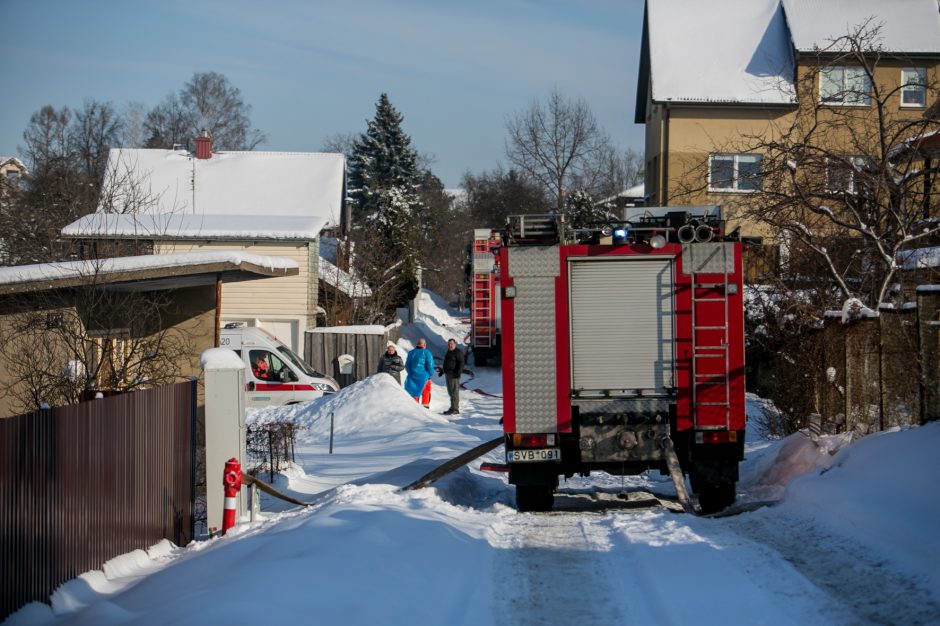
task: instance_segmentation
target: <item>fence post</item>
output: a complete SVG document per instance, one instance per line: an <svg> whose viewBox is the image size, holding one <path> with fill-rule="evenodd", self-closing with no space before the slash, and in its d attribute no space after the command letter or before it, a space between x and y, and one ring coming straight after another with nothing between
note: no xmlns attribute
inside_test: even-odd
<svg viewBox="0 0 940 626"><path fill-rule="evenodd" d="M329 454L333 454L333 445L334 423L334 414L335 413L331 412L330 419L330 429L329 450Z"/></svg>
<svg viewBox="0 0 940 626"><path fill-rule="evenodd" d="M230 458L235 458L242 466L246 465L247 459L245 432L245 395L244 362L231 350L220 348L212 348L203 352L201 362L205 377L205 453L206 473L215 472ZM222 493L216 488L210 488L207 484L206 495L207 528L222 527L221 512L223 508ZM236 504L239 516L245 513L245 497L239 492L236 496Z"/></svg>
<svg viewBox="0 0 940 626"><path fill-rule="evenodd" d="M940 285L922 285L917 288L917 302L921 369L921 423L940 419Z"/></svg>

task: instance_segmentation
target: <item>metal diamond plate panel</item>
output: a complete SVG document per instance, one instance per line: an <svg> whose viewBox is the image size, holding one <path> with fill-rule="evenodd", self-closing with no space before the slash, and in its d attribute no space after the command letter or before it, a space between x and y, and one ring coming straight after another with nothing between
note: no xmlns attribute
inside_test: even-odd
<svg viewBox="0 0 940 626"><path fill-rule="evenodd" d="M696 243L684 245L682 253L682 274L699 273L733 273L734 243L719 242L717 243Z"/></svg>
<svg viewBox="0 0 940 626"><path fill-rule="evenodd" d="M495 258L493 254L488 252L483 253L474 253L473 258L473 273L492 273L495 265Z"/></svg>
<svg viewBox="0 0 940 626"><path fill-rule="evenodd" d="M513 278L541 276L542 277L555 277L559 275L559 248L555 246L527 246L509 249L509 268Z"/></svg>
<svg viewBox="0 0 940 626"><path fill-rule="evenodd" d="M518 432L554 432L557 428L557 412L555 391L556 381L555 324L555 278L560 274L558 246L509 248L509 267L516 289L514 304L514 351L516 379L516 423Z"/></svg>

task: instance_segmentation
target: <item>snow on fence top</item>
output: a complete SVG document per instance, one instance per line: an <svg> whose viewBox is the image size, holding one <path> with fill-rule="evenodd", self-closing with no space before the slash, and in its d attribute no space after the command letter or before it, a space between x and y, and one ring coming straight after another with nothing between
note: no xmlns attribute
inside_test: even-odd
<svg viewBox="0 0 940 626"><path fill-rule="evenodd" d="M245 369L245 363L233 350L225 348L211 348L206 350L201 354L200 361L202 369L207 370L218 370Z"/></svg>

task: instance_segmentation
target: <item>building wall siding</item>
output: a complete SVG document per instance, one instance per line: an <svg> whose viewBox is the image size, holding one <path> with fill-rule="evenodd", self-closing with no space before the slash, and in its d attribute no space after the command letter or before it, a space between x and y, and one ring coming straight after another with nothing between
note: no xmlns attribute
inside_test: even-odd
<svg viewBox="0 0 940 626"><path fill-rule="evenodd" d="M212 251L238 251L259 255L291 258L298 264L299 274L295 276L277 277L260 280L224 284L222 298L222 316L229 318L286 317L301 318L305 321L304 328L313 327L316 302L315 297L311 300L311 283L315 294L316 278L311 276L310 270L311 264L309 255L317 250L314 242L270 244L226 242L162 242L157 245L156 253Z"/></svg>

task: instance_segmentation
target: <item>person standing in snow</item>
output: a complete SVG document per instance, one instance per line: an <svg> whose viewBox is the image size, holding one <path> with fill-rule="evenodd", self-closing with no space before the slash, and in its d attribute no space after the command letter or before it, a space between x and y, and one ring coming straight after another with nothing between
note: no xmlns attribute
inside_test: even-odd
<svg viewBox="0 0 940 626"><path fill-rule="evenodd" d="M417 341L417 347L409 353L405 363L405 369L407 376L404 387L407 392L418 402L429 408L431 392L431 377L434 372L434 361L430 351L426 349L426 340L422 338Z"/></svg>
<svg viewBox="0 0 940 626"><path fill-rule="evenodd" d="M397 353L397 349L394 343L388 342L386 353L382 355L379 362L377 372L380 373L387 373L392 376L401 385L401 378L400 374L404 368L404 363L401 357Z"/></svg>
<svg viewBox="0 0 940 626"><path fill-rule="evenodd" d="M465 362L465 357L463 351L457 347L457 341L451 338L448 342L448 350L444 357L441 369L445 377L448 393L450 397L450 408L442 414L446 415L452 415L459 414L459 385Z"/></svg>

